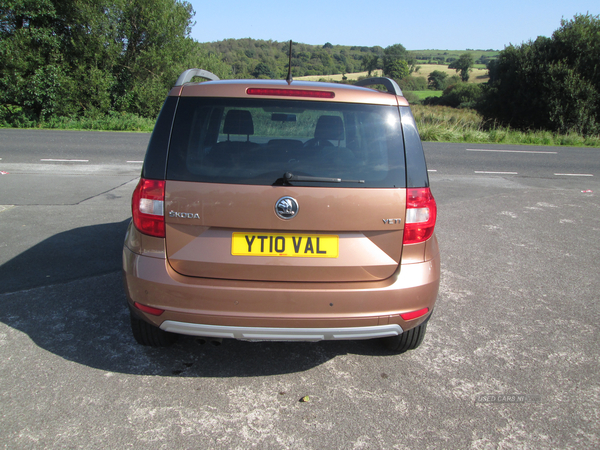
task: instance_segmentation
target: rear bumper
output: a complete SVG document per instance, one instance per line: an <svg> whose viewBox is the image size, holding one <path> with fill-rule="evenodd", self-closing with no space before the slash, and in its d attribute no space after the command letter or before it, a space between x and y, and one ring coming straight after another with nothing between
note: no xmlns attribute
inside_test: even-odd
<svg viewBox="0 0 600 450"><path fill-rule="evenodd" d="M124 279L127 297L132 311L144 320L166 331L196 336L258 340L293 340L312 341L328 339L351 340L395 336L424 322L431 314L438 294L440 271L439 251L430 252L431 260L401 265L400 272L385 280L379 281L339 283L265 282L211 279L183 276L172 269L156 241L152 246L142 242L138 247L142 252L134 252L126 245L123 252ZM404 321L399 314L420 310L427 307L430 311L420 318ZM143 312L133 306L133 302L164 310L163 314L156 316Z"/></svg>
<svg viewBox="0 0 600 450"><path fill-rule="evenodd" d="M398 324L364 327L320 328L284 328L250 327L220 326L189 323L166 320L159 327L165 331L186 335L219 338L230 338L242 340L265 340L288 341L310 341L333 340L355 340L379 338L396 336L404 332Z"/></svg>

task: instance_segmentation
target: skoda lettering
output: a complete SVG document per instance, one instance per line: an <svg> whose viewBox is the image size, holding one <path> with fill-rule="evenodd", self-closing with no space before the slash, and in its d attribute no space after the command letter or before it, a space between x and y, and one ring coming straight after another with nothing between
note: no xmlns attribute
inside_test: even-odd
<svg viewBox="0 0 600 450"><path fill-rule="evenodd" d="M190 213L182 212L170 211L169 213L169 217L173 218L192 219L200 219L199 214L197 213Z"/></svg>

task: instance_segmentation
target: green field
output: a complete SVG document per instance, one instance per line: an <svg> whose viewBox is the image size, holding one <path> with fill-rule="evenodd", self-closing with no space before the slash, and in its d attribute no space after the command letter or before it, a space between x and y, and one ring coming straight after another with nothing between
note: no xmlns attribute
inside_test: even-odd
<svg viewBox="0 0 600 450"><path fill-rule="evenodd" d="M442 95L443 91L423 90L425 91L411 91L411 94L415 95L420 100L422 100L429 97L439 97Z"/></svg>

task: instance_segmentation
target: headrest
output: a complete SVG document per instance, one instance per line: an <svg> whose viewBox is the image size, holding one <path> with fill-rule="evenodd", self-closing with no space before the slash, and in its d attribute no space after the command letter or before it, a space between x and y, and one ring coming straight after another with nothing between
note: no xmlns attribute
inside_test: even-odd
<svg viewBox="0 0 600 450"><path fill-rule="evenodd" d="M319 117L316 125L314 137L317 139L334 140L340 140L344 139L344 130L343 123L341 117L337 116L332 116L324 115Z"/></svg>
<svg viewBox="0 0 600 450"><path fill-rule="evenodd" d="M250 112L246 110L228 110L224 123L223 134L249 135L253 135L254 131L252 117Z"/></svg>

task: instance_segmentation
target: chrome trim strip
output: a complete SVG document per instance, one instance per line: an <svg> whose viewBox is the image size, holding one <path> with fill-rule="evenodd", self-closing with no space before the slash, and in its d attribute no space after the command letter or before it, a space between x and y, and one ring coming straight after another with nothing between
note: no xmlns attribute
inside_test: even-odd
<svg viewBox="0 0 600 450"><path fill-rule="evenodd" d="M402 328L396 324L362 327L318 328L284 328L250 327L220 326L189 323L168 320L163 322L160 328L165 331L180 334L205 337L226 338L245 340L299 341L342 340L359 340L397 336L403 332Z"/></svg>

